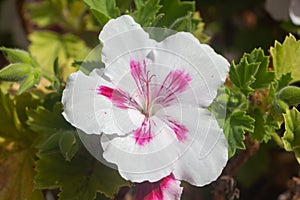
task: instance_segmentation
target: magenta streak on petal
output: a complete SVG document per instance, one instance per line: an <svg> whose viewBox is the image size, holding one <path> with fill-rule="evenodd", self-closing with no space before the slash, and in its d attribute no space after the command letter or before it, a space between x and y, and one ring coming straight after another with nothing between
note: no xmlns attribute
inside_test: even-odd
<svg viewBox="0 0 300 200"><path fill-rule="evenodd" d="M137 183L136 186L136 200L167 200L165 196L167 192L171 192L172 194L173 199L179 199L181 194L182 190L179 185L181 184L175 179L173 174L170 174L170 175L164 178L159 181L152 183L151 183L147 181L141 183ZM173 187L170 185L174 183Z"/></svg>
<svg viewBox="0 0 300 200"><path fill-rule="evenodd" d="M156 75L150 75L150 71L148 70L147 69L146 61L144 59L142 65L141 62L133 60L130 60L130 71L133 78L136 84L140 95L144 96L146 101L144 110L148 110L150 105L150 98L151 100L150 93L150 85L151 79Z"/></svg>
<svg viewBox="0 0 300 200"><path fill-rule="evenodd" d="M180 142L184 142L187 138L187 137L186 133L187 135L188 130L185 126L179 123L174 120L168 119L169 124L168 122L169 127L173 130L177 137L177 138Z"/></svg>
<svg viewBox="0 0 300 200"><path fill-rule="evenodd" d="M98 94L102 95L106 97L115 105L120 108L125 109L132 108L136 109L140 109L140 106L125 92L119 89L114 89L107 86L101 86L96 90L98 90Z"/></svg>
<svg viewBox="0 0 300 200"><path fill-rule="evenodd" d="M163 83L158 91L156 96L162 96L164 97L162 101L163 104L169 105L176 97L176 95L181 93L186 90L191 79L190 75L182 70L176 70L169 72L169 73L166 77Z"/></svg>
<svg viewBox="0 0 300 200"><path fill-rule="evenodd" d="M141 146L145 145L145 144L150 142L153 136L151 130L151 120L147 117L146 116L143 122L142 121L141 127L135 130L134 132L134 136L136 144L140 145Z"/></svg>

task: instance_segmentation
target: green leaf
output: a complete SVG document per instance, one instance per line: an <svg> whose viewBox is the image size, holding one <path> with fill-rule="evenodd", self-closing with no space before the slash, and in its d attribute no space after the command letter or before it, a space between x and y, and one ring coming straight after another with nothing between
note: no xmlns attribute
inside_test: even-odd
<svg viewBox="0 0 300 200"><path fill-rule="evenodd" d="M57 132L57 133L51 135L45 142L41 147L39 151L41 153L47 153L58 152L59 146L59 142L58 142L61 137L62 133L61 132Z"/></svg>
<svg viewBox="0 0 300 200"><path fill-rule="evenodd" d="M229 74L231 80L246 96L255 89L269 88L269 86L275 77L274 72L268 71L269 61L269 57L264 55L263 49L255 49L249 54L245 53L240 61L237 65L233 62L231 66Z"/></svg>
<svg viewBox="0 0 300 200"><path fill-rule="evenodd" d="M276 77L279 78L283 75L289 73L290 71L293 79L293 83L300 80L300 72L299 68L300 64L300 40L297 41L294 36L291 34L289 36L285 38L284 42L281 45L277 40L275 43L274 47L271 47L270 51L272 56L273 64L274 69L276 74Z"/></svg>
<svg viewBox="0 0 300 200"><path fill-rule="evenodd" d="M278 91L286 86L290 85L289 84L293 79L291 75L291 73L286 73L288 74L283 74L280 78L280 79L275 82L276 91Z"/></svg>
<svg viewBox="0 0 300 200"><path fill-rule="evenodd" d="M135 5L136 3L137 10L131 14L137 23L141 24L143 27L147 27L153 25L153 23L163 16L161 15L159 15L157 16L158 11L160 10L162 6L159 5L160 0L149 0L145 1L139 0L135 0Z"/></svg>
<svg viewBox="0 0 300 200"><path fill-rule="evenodd" d="M17 114L19 119L22 124L22 126L27 127L27 125L26 123L28 119L28 116L27 111L30 109L36 109L36 108L40 103L40 99L33 97L33 95L29 93L24 93L15 97L15 106Z"/></svg>
<svg viewBox="0 0 300 200"><path fill-rule="evenodd" d="M64 118L61 113L63 109L61 103L57 102L51 110L49 110L41 106L34 110L29 110L28 113L29 119L27 123L33 131L47 135L47 136L65 130L75 130Z"/></svg>
<svg viewBox="0 0 300 200"><path fill-rule="evenodd" d="M176 21L174 23L174 19L179 19L184 17L190 13L188 12L194 12L195 10L195 2L193 1L183 1L183 2L179 0L161 0L159 4L163 6L162 7L159 13L163 13L165 15L159 21L158 26L163 27L172 27Z"/></svg>
<svg viewBox="0 0 300 200"><path fill-rule="evenodd" d="M101 0L103 1L95 0L84 0L84 2L89 8L92 12L93 14L101 25L105 25L109 19L118 17L120 15L120 11L119 10L116 6L116 4L115 0Z"/></svg>
<svg viewBox="0 0 300 200"><path fill-rule="evenodd" d="M283 143L285 150L290 151L294 151L296 157L298 162L300 163L300 115L299 111L295 108L294 108L290 110L287 110L286 114L284 114L285 130L284 134L282 138Z"/></svg>
<svg viewBox="0 0 300 200"><path fill-rule="evenodd" d="M18 49L14 49L2 47L0 47L0 50L4 52L6 56L10 63L19 63L30 64L34 67L38 67L38 65L37 63L32 57L29 53L23 50Z"/></svg>
<svg viewBox="0 0 300 200"><path fill-rule="evenodd" d="M34 189L33 179L34 175L34 167L33 152L30 152L30 150L20 150L13 153L8 153L8 155L3 157L3 149L1 149L0 160L0 183L1 187L0 194L0 199L6 200L13 199L21 199L40 200L44 199L42 192Z"/></svg>
<svg viewBox="0 0 300 200"><path fill-rule="evenodd" d="M63 8L62 1L61 2L57 1L40 1L42 2L34 3L30 3L26 4L26 8L30 14L29 16L31 21L32 22L41 27L43 27L51 25L58 21L59 17L60 17L62 8Z"/></svg>
<svg viewBox="0 0 300 200"><path fill-rule="evenodd" d="M275 77L275 73L272 71L268 71L269 63L269 56L265 56L263 51L260 47L259 49L255 49L249 54L245 54L245 57L249 63L259 63L259 66L257 71L255 75L255 81L251 84L251 88L258 89L267 88L274 79Z"/></svg>
<svg viewBox="0 0 300 200"><path fill-rule="evenodd" d="M223 130L228 142L228 155L230 159L235 153L237 148L238 149L245 149L245 145L244 142L245 136L244 136L246 131L250 133L254 132L254 119L248 115L243 111L235 111L229 115L227 118L225 122Z"/></svg>
<svg viewBox="0 0 300 200"><path fill-rule="evenodd" d="M52 26L58 27L69 32L81 32L84 30L95 30L95 26L91 27L91 22L94 20L91 20L91 14L87 10L86 6L83 1L65 0L49 0L45 1L37 1L29 2L25 4L26 8L26 12L29 13L28 17L30 22L42 28Z"/></svg>
<svg viewBox="0 0 300 200"><path fill-rule="evenodd" d="M287 86L283 88L278 92L278 98L283 101L287 103L289 105L298 105L300 102L300 88L295 86Z"/></svg>
<svg viewBox="0 0 300 200"><path fill-rule="evenodd" d="M266 134L265 121L263 115L259 109L255 109L254 112L254 117L255 121L254 126L254 130L252 134L251 135L252 138L260 142L263 140Z"/></svg>
<svg viewBox="0 0 300 200"><path fill-rule="evenodd" d="M249 63L245 57L243 57L239 63L239 64L236 65L234 62L231 64L229 75L230 75L230 79L234 85L240 89L243 94L247 96L250 92L254 91L254 89L250 86L255 80L255 74L256 74L259 67L259 63Z"/></svg>
<svg viewBox="0 0 300 200"><path fill-rule="evenodd" d="M23 111L17 110L16 105L16 101L19 102L26 100L26 102L22 102L22 107L30 107L31 102L23 96L19 96L17 100L11 99L8 95L4 95L0 89L0 136L1 140L0 147L0 183L1 187L0 192L0 199L31 199L36 200L43 199L42 192L33 188L34 164L34 160L35 150L31 148L33 143L38 136L22 125L18 116L20 111L24 115Z"/></svg>
<svg viewBox="0 0 300 200"><path fill-rule="evenodd" d="M46 31L34 31L29 37L31 44L29 47L29 49L32 54L36 59L46 73L53 73L53 64L56 58L59 57L59 62L60 68L62 71L63 78L67 78L65 77L75 70L70 66L74 59L83 60L88 53L89 50L84 41L77 37L71 34L59 34L54 32Z"/></svg>
<svg viewBox="0 0 300 200"><path fill-rule="evenodd" d="M40 74L35 73L31 73L33 74L30 74L23 80L19 89L18 92L19 95L26 91L27 90L31 88L40 81Z"/></svg>
<svg viewBox="0 0 300 200"><path fill-rule="evenodd" d="M26 110L30 108L35 107L38 102L34 99L29 95L23 94L12 99L10 97L8 94L4 95L0 89L0 103L1 101L0 108L0 137L8 141L22 143L23 146L30 145L32 141L36 139L37 135L32 132L33 131L28 130L27 126L24 126L24 121L20 121L27 118ZM0 153L1 155L1 150Z"/></svg>
<svg viewBox="0 0 300 200"><path fill-rule="evenodd" d="M39 159L36 164L37 174L35 178L35 187L41 189L49 189L60 188L59 199L64 200L80 199L89 200L95 199L97 192L104 193L106 196L111 197L117 192L119 187L122 186L128 185L128 183L120 177L117 171L107 167L99 162L83 149L80 149L80 153L76 154L74 158L70 162L66 162L62 155L60 153L38 154Z"/></svg>
<svg viewBox="0 0 300 200"><path fill-rule="evenodd" d="M69 161L73 158L77 151L79 147L76 137L76 132L64 132L61 136L59 142L59 147L62 154L65 157L66 161Z"/></svg>
<svg viewBox="0 0 300 200"><path fill-rule="evenodd" d="M11 64L7 66L1 70L0 71L0 80L11 81L18 81L22 80L31 73L31 65L23 63L14 63L16 64Z"/></svg>
<svg viewBox="0 0 300 200"><path fill-rule="evenodd" d="M145 6L145 0L134 0L135 5L137 10L140 9Z"/></svg>
<svg viewBox="0 0 300 200"><path fill-rule="evenodd" d="M263 141L267 143L272 137L272 136L275 132L277 130L280 128L280 122L278 122L274 119L272 115L268 113L264 113L259 109L255 108L253 114L253 118L255 119L254 126L254 130L252 134L251 132L251 138L258 141L258 142L262 142Z"/></svg>
<svg viewBox="0 0 300 200"><path fill-rule="evenodd" d="M20 120L19 121L18 115L14 101L10 98L8 94L4 95L0 89L0 103L1 101L0 108L0 137L10 141L16 141L23 140L23 142L27 142L26 141L25 135L20 135L21 131L22 133L23 131Z"/></svg>

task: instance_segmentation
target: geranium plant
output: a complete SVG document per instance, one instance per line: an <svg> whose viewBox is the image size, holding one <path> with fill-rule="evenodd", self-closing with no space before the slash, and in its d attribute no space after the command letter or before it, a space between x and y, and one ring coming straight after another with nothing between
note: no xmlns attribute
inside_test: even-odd
<svg viewBox="0 0 300 200"><path fill-rule="evenodd" d="M136 0L132 1L94 0L48 1L20 2L21 19L31 41L27 49L0 47L8 62L0 71L0 179L0 199L134 199L138 200L207 199L246 199L247 187L253 185L267 173L272 174L266 163L272 156L269 152L279 152L289 157L298 170L300 161L299 134L300 114L297 107L300 102L300 56L299 26L296 6L298 1L291 1L290 14L291 22L287 21L275 27L282 34L271 45L254 48L247 53L240 49L240 43L252 43L251 37L244 37L234 50L218 45L218 34L213 34L215 24L209 22L206 30L194 1L164 0ZM258 14L248 8L241 16L249 30L254 30ZM275 192L276 197L283 199L299 198L296 185ZM275 5L268 1L264 4L257 6L268 20L272 20L268 14ZM297 185L299 180L296 169L283 182ZM198 8L220 9L220 4L211 5L197 2ZM251 198L263 199L275 197L252 194ZM275 159L275 167L281 162ZM235 2L238 8L243 3ZM204 11L204 16L212 14ZM225 19L224 28L228 25Z"/></svg>

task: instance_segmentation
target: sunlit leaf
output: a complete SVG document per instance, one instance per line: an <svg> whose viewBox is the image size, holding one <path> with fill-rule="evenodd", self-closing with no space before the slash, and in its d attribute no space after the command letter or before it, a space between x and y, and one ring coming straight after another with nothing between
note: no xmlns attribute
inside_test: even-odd
<svg viewBox="0 0 300 200"><path fill-rule="evenodd" d="M33 189L34 161L35 150L31 147L37 137L38 136L24 126L19 119L19 115L23 117L21 119L26 118L23 108L33 106L27 95L20 95L17 100L11 99L8 95L4 95L0 90L0 137L3 140L0 144L0 183L1 187L0 190L0 199L31 199L36 200L43 199L42 191ZM16 102L19 102L19 109L16 108Z"/></svg>
<svg viewBox="0 0 300 200"><path fill-rule="evenodd" d="M23 63L15 63L7 66L1 70L0 71L0 80L11 81L18 81L22 80L31 73L31 65Z"/></svg>
<svg viewBox="0 0 300 200"><path fill-rule="evenodd" d="M10 63L22 63L32 65L34 67L38 67L38 65L34 58L27 52L23 50L19 49L14 49L3 47L1 47L0 50L5 53L7 59L8 59Z"/></svg>
<svg viewBox="0 0 300 200"><path fill-rule="evenodd" d="M17 140L20 138L19 134L18 134L21 128L19 118L18 120L17 115L13 101L10 99L9 95L4 95L0 89L0 103L1 101L0 108L0 137L13 140Z"/></svg>
<svg viewBox="0 0 300 200"><path fill-rule="evenodd" d="M290 34L289 36L285 38L284 42L281 45L277 40L275 43L274 47L271 47L270 51L272 56L273 64L274 69L276 73L276 77L279 78L283 75L287 73L291 72L292 78L293 78L293 82L299 81L300 79L300 69L299 71L300 63L300 40L296 40L294 36Z"/></svg>
<svg viewBox="0 0 300 200"><path fill-rule="evenodd" d="M22 93L36 85L38 83L39 83L41 75L38 73L31 73L33 74L29 74L21 83L19 90L18 89L18 94L22 94Z"/></svg>
<svg viewBox="0 0 300 200"><path fill-rule="evenodd" d="M70 73L75 70L70 66L74 59L83 60L89 51L84 41L77 37L71 34L59 34L54 32L46 31L36 31L29 35L29 38L32 44L28 47L30 51L44 70L53 74L53 64L56 58L59 57L59 61L60 67L65 78Z"/></svg>

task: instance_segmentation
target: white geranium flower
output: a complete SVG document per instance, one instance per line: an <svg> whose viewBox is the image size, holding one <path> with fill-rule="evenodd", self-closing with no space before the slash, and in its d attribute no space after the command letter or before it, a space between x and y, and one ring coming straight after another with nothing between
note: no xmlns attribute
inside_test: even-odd
<svg viewBox="0 0 300 200"><path fill-rule="evenodd" d="M101 135L101 145L104 151L103 156L105 160L116 165L122 177L133 182L140 183L146 181L155 182L171 175L176 180L185 180L196 186L201 186L209 183L219 176L228 159L227 142L224 135L215 118L207 108L216 96L217 90L224 82L229 69L229 63L221 56L217 54L208 45L202 44L190 33L180 32L170 36L161 42L150 39L148 34L129 16L124 15L116 19L110 20L104 27L100 34L99 39L103 43L102 60L105 64L104 70L94 70L88 77L79 71L70 75L63 93L64 117L74 126L88 134L96 134ZM176 181L176 188L180 188ZM181 194L180 190L176 194Z"/></svg>
<svg viewBox="0 0 300 200"><path fill-rule="evenodd" d="M296 25L300 25L300 0L267 0L266 3L266 9L275 20L277 20L281 21L281 20L285 21L289 19L290 18L293 24L294 23Z"/></svg>

